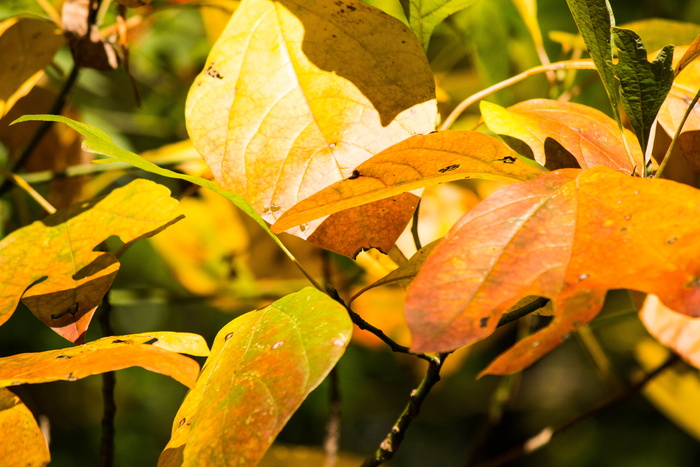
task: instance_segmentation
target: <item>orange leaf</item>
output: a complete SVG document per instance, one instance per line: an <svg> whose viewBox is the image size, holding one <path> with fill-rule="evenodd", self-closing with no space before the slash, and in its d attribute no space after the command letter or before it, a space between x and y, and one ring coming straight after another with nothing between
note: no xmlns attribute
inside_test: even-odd
<svg viewBox="0 0 700 467"><path fill-rule="evenodd" d="M0 387L0 434L0 457L3 465L43 466L49 463L51 459L47 443L31 412L17 396L7 389Z"/></svg>
<svg viewBox="0 0 700 467"><path fill-rule="evenodd" d="M56 213L10 234L0 242L0 264L4 265L0 272L0 324L6 322L14 311L20 298L37 317L61 336L73 342L81 342L95 309L108 289L119 267L117 259L110 253L94 251L95 247L112 235L119 236L124 243L153 235L177 220L177 201L170 197L168 188L147 180L139 179L124 187L116 189L104 197L82 203Z"/></svg>
<svg viewBox="0 0 700 467"><path fill-rule="evenodd" d="M535 179L505 187L467 213L431 254L409 289L406 308L407 320L414 336L414 351L448 351L484 338L494 331L503 312L523 297L530 295L551 298L554 305L554 318L549 326L523 340L492 363L484 372L494 374L505 374L520 371L560 344L569 333L593 319L600 310L606 293L609 289L631 289L657 294L670 308L689 315L700 314L700 226L682 220L700 217L700 191L668 180L632 178L603 167L588 170L564 169L546 174Z"/></svg>
<svg viewBox="0 0 700 467"><path fill-rule="evenodd" d="M74 347L43 352L19 354L0 359L0 387L22 384L34 384L61 380L74 381L88 376L135 366L139 366L151 371L169 376L188 387L193 387L199 373L199 364L195 361L176 352L188 353L201 356L208 354L203 337L187 333L161 332L108 337Z"/></svg>
<svg viewBox="0 0 700 467"><path fill-rule="evenodd" d="M200 465L256 465L281 429L306 397L325 377L343 353L352 333L352 324L344 308L326 295L315 289L308 288L282 298L266 308L248 313L232 321L221 329L214 341L211 353L195 386L187 395L175 418L171 439L159 460L159 466Z"/></svg>
<svg viewBox="0 0 700 467"><path fill-rule="evenodd" d="M428 186L461 179L476 178L499 180L525 180L541 175L541 171L523 162L504 144L488 135L471 131L443 131L412 137L385 150L358 166L350 176L307 198L285 212L272 227L273 232L280 232L326 215Z"/></svg>
<svg viewBox="0 0 700 467"><path fill-rule="evenodd" d="M42 20L26 18L13 18L0 22L0 54L3 58L0 70L0 117L4 116L12 107L17 100L26 95L43 75L43 69L50 64L55 54L64 42L61 32L53 23Z"/></svg>
<svg viewBox="0 0 700 467"><path fill-rule="evenodd" d="M319 2L315 0L243 0L210 53L206 66L191 88L186 107L188 130L195 146L206 160L216 178L226 189L243 196L267 222L272 223L296 203L335 182L351 176L353 169L376 153L415 134L427 133L434 129L436 116L434 79L421 45L413 33L403 23L360 1ZM309 239L321 221L317 221L290 233ZM367 246L358 240L348 248L353 251ZM370 215L382 209L374 207Z"/></svg>
<svg viewBox="0 0 700 467"><path fill-rule="evenodd" d="M485 121L491 131L522 141L526 148L516 142L512 146L522 154L530 156L550 170L569 167L591 168L598 164L632 173L635 168L631 165L616 122L611 118L598 110L584 105L568 102L543 99L535 99L522 102L507 109L485 101L481 101L481 111ZM637 173L643 165L643 154L634 134L625 129L628 147L633 152Z"/></svg>
<svg viewBox="0 0 700 467"><path fill-rule="evenodd" d="M648 295L639 313L640 318L651 335L664 345L672 349L695 367L700 368L700 341L698 337L700 330L700 319L677 313L664 305L657 296Z"/></svg>

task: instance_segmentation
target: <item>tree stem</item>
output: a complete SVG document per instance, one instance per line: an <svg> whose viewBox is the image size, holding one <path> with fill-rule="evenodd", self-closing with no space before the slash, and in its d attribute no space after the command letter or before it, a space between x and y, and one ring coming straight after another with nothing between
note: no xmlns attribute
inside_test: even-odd
<svg viewBox="0 0 700 467"><path fill-rule="evenodd" d="M116 377L115 372L111 371L102 374L103 412L103 416L101 424L102 428L102 433L100 447L100 467L111 467L114 465L115 443L115 423L116 409L115 396ZM111 305L107 295L105 295L102 304L99 320L102 332L105 337L114 335L110 320Z"/></svg>

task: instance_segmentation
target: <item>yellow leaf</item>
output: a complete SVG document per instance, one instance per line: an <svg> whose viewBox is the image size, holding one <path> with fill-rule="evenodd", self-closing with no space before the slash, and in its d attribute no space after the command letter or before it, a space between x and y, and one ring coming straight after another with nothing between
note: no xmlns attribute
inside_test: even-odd
<svg viewBox="0 0 700 467"><path fill-rule="evenodd" d="M20 399L6 388L0 388L0 434L0 457L3 465L12 466L42 466L48 464L51 459L46 441L35 420L33 415Z"/></svg>
<svg viewBox="0 0 700 467"><path fill-rule="evenodd" d="M187 100L186 113L188 130L196 148L207 161L215 177L227 189L243 196L270 224L299 201L327 186L351 175L354 168L376 153L412 135L426 133L434 129L436 116L435 89L433 76L421 46L414 34L403 23L359 1L320 2L315 0L243 0L212 50L203 71L194 82ZM291 233L308 239L320 221Z"/></svg>
<svg viewBox="0 0 700 467"><path fill-rule="evenodd" d="M177 201L170 197L169 189L151 181L138 179L126 186L115 190L106 196L82 203L56 213L10 234L0 242L0 295L0 326L9 319L21 298L35 316L60 335L72 342L81 342L96 308L107 291L119 267L117 259L110 253L94 251L98 245L112 235L118 236L125 243L153 235L179 219Z"/></svg>
<svg viewBox="0 0 700 467"><path fill-rule="evenodd" d="M43 74L43 70L51 61L57 51L65 42L60 30L53 23L37 19L23 18L13 18L0 22L0 56L2 56L2 66L0 66L0 117L4 116L17 100L27 94Z"/></svg>
<svg viewBox="0 0 700 467"><path fill-rule="evenodd" d="M700 330L700 319L678 313L665 306L656 295L648 295L639 313L640 318L651 335L664 345L672 349L696 368L700 368L700 341L698 337Z"/></svg>

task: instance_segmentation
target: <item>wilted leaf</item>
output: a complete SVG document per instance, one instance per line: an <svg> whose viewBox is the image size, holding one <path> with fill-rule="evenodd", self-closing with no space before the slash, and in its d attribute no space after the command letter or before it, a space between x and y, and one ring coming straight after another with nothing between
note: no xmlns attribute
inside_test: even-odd
<svg viewBox="0 0 700 467"><path fill-rule="evenodd" d="M532 180L507 186L467 213L431 254L409 289L406 308L407 320L414 336L414 351L448 351L484 338L493 332L503 312L523 297L530 295L551 298L554 305L554 318L550 325L521 341L491 364L484 372L492 374L512 373L523 369L559 345L568 334L593 319L599 312L607 291L611 289L631 289L656 294L672 309L690 315L699 314L700 294L700 226L682 219L693 219L700 215L700 192L690 187L666 180L633 178L600 166L589 170L564 169L546 174Z"/></svg>
<svg viewBox="0 0 700 467"><path fill-rule="evenodd" d="M118 65L118 59L113 46L102 37L96 24L92 23L88 20L90 12L91 0L65 0L62 7L62 18L64 33L68 41L76 66L93 68L104 71L116 69Z"/></svg>
<svg viewBox="0 0 700 467"><path fill-rule="evenodd" d="M598 164L632 173L635 169L630 162L616 122L602 112L582 104L544 99L534 99L519 103L506 109L483 100L480 105L483 117L490 130L502 136L507 137L506 141L523 155L530 155L539 163L552 170L570 167L592 168ZM627 144L633 154L637 169L643 167L643 154L632 133L626 130Z"/></svg>
<svg viewBox="0 0 700 467"><path fill-rule="evenodd" d="M4 435L0 436L0 458L3 464L9 466L43 466L49 463L51 459L47 443L34 417L30 411L19 398L6 388L0 388L0 432Z"/></svg>
<svg viewBox="0 0 700 467"><path fill-rule="evenodd" d="M4 265L0 272L0 325L8 320L21 298L35 316L60 335L72 342L81 342L95 309L108 289L119 267L117 259L110 253L94 251L98 245L112 235L119 236L124 243L155 234L177 220L177 204L166 187L147 180L139 179L124 187L116 189L106 196L82 203L56 213L10 234L0 242L0 264Z"/></svg>
<svg viewBox="0 0 700 467"><path fill-rule="evenodd" d="M188 393L174 421L171 440L161 456L159 466L193 465L256 465L288 419L306 397L325 377L343 353L352 333L352 325L344 307L315 289L307 288L281 299L264 309L248 313L234 320L221 329L214 342L211 354L194 388Z"/></svg>
<svg viewBox="0 0 700 467"><path fill-rule="evenodd" d="M411 28L415 33L421 42L425 50L427 51L431 35L432 35L434 28L450 15L466 8L477 2L477 0L409 0L409 23Z"/></svg>
<svg viewBox="0 0 700 467"><path fill-rule="evenodd" d="M214 175L226 189L243 196L270 224L297 202L334 182L349 177L355 167L376 153L410 136L434 130L436 111L433 76L422 49L415 36L405 25L374 8L357 1L321 2L313 0L244 0L211 52L205 68L191 88L186 107L188 130L195 146L207 161ZM318 222L291 232L303 238L309 238L317 227Z"/></svg>
<svg viewBox="0 0 700 467"><path fill-rule="evenodd" d="M617 119L618 113L618 90L619 84L612 70L611 61L613 57L614 45L611 28L615 26L615 20L608 0L566 0L578 28L582 35L587 48L595 64L611 103L613 114Z"/></svg>
<svg viewBox="0 0 700 467"><path fill-rule="evenodd" d="M0 22L0 54L2 61L0 68L0 118L6 114L16 101L28 93L43 74L43 69L50 64L55 54L64 42L61 32L53 23L37 19L23 18L12 18Z"/></svg>
<svg viewBox="0 0 700 467"><path fill-rule="evenodd" d="M641 41L640 37L633 31L619 28L612 28L618 51L619 62L611 66L614 74L620 81L620 93L621 101L642 148L645 152L651 127L661 106L669 91L674 78L672 66L674 46L670 45L663 48L650 64L647 60L647 52Z"/></svg>
<svg viewBox="0 0 700 467"><path fill-rule="evenodd" d="M72 381L93 375L138 366L154 372L169 376L188 387L193 387L199 373L199 366L197 362L179 352L200 356L207 356L208 349L202 337L194 334L169 332L158 332L108 337L73 347L43 352L19 354L0 359L0 387L22 384L34 384L62 380Z"/></svg>
<svg viewBox="0 0 700 467"><path fill-rule="evenodd" d="M664 345L672 349L695 367L700 368L700 339L698 338L700 330L700 319L677 313L665 306L660 301L658 297L653 295L648 295L643 306L639 312L640 318L651 335Z"/></svg>
<svg viewBox="0 0 700 467"><path fill-rule="evenodd" d="M692 437L700 441L700 376L697 371L691 371L687 368L680 368L676 366L666 370L647 383L642 391L645 397L662 413ZM669 351L649 338L639 343L635 352L638 360L646 371L652 371L660 366L669 356Z"/></svg>
<svg viewBox="0 0 700 467"><path fill-rule="evenodd" d="M539 176L542 172L522 161L506 146L499 141L485 134L469 131L443 131L424 135L414 136L381 152L356 168L350 176L307 198L285 212L272 227L273 232L281 232L296 226L333 213L427 186L461 179L476 178L499 180L523 180Z"/></svg>

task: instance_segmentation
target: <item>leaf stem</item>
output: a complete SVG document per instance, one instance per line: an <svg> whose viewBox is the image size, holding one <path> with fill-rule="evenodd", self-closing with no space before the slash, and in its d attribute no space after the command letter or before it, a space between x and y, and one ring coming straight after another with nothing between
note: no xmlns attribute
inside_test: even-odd
<svg viewBox="0 0 700 467"><path fill-rule="evenodd" d="M329 375L330 397L329 415L326 427L326 433L324 441L324 446L325 456L324 467L334 467L336 463L341 429L341 415L342 409L338 370L336 365L331 371Z"/></svg>
<svg viewBox="0 0 700 467"><path fill-rule="evenodd" d="M520 445L493 459L480 466L481 467L499 467L510 463L525 456L546 445L555 436L563 432L582 421L594 416L603 411L613 406L622 402L643 389L649 382L679 361L678 355L673 354L661 365L618 394L596 405L587 411L580 414L560 425L555 427L547 427L539 433Z"/></svg>
<svg viewBox="0 0 700 467"><path fill-rule="evenodd" d="M534 67L523 72L508 79L498 83L470 96L461 102L448 116L440 126L438 130L445 130L451 127L463 112L470 106L488 96L496 92L519 82L529 77L539 74L562 69L588 69L595 70L594 61L590 60L569 60L551 63L552 64Z"/></svg>
<svg viewBox="0 0 700 467"><path fill-rule="evenodd" d="M440 371L443 364L448 355L447 353L439 353L430 358L425 376L416 389L412 390L407 404L395 423L374 454L363 462L362 467L372 467L380 465L384 462L392 459L402 442L406 431L414 419L418 416L423 403L433 387L440 379Z"/></svg>
<svg viewBox="0 0 700 467"><path fill-rule="evenodd" d="M420 202L420 198L414 211L412 221L411 232L413 239L415 245L416 251L420 250L422 247L419 235L418 228L418 223L420 208L421 200Z"/></svg>
<svg viewBox="0 0 700 467"><path fill-rule="evenodd" d="M613 392L618 392L622 389L621 384L613 368L610 360L588 325L580 327L577 331L576 334L582 345L589 355L595 366L597 371L601 378Z"/></svg>
<svg viewBox="0 0 700 467"><path fill-rule="evenodd" d="M0 175L4 176L6 180L14 182L18 186L26 192L39 204L50 214L56 213L56 208L53 206L32 187L24 180L17 175L7 170L0 168Z"/></svg>
<svg viewBox="0 0 700 467"><path fill-rule="evenodd" d="M677 143L684 125L686 122L695 105L700 98L700 90L699 88L696 94L691 102L687 108L679 125L656 173L654 178L660 178L670 158L671 154L675 147Z"/></svg>

